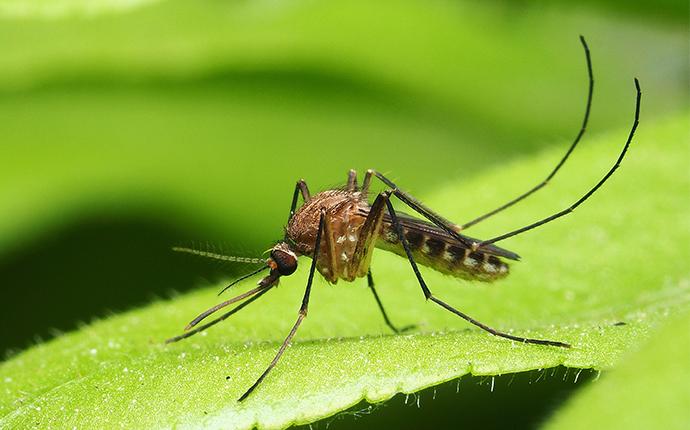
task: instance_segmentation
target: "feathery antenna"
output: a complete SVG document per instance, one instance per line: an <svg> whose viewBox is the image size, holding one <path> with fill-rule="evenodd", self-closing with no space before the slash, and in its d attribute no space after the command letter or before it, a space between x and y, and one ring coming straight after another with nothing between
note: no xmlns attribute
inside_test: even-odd
<svg viewBox="0 0 690 430"><path fill-rule="evenodd" d="M178 252L186 253L216 260L232 262L255 264L261 264L266 263L264 259L252 257L232 256L206 251L191 248L174 246L172 249L173 251Z"/></svg>

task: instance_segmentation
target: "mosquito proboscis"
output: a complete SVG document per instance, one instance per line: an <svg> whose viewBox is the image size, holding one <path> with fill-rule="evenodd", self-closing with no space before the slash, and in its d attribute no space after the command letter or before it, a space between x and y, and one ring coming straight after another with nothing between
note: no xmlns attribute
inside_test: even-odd
<svg viewBox="0 0 690 430"><path fill-rule="evenodd" d="M273 369L290 343L307 314L313 278L317 270L329 282L334 284L340 279L350 282L365 277L386 324L396 334L411 327L398 328L391 322L376 291L370 266L374 247L389 251L407 258L426 299L495 336L523 343L569 348L569 344L560 341L517 336L493 328L475 319L435 296L427 285L419 269L419 264L459 278L489 282L504 278L509 272L508 260L520 260L516 253L495 245L496 243L538 227L572 212L602 186L619 167L631 143L639 122L641 95L639 81L634 79L636 94L634 121L625 143L614 164L596 184L570 206L552 215L523 227L486 240L473 239L461 232L520 202L548 184L572 154L585 132L590 114L594 83L590 53L586 40L581 35L580 39L585 53L589 87L582 126L560 161L544 180L524 193L479 217L460 225L453 223L430 209L378 171L368 169L359 187L356 172L350 169L345 187L311 194L304 179L296 182L284 237L270 249L270 258L256 261L262 266L232 284L266 270L270 271L253 289L208 309L189 323L184 334L167 340L167 343L179 341L215 325L255 301L277 285L281 277L293 274L297 268L299 255L312 258L305 291L296 321L271 362L255 382L237 400L245 400ZM387 188L370 203L368 197L371 184L376 178ZM245 261L242 257L230 257L182 248L176 250L219 259ZM392 204L393 197L421 216L424 220L398 212ZM206 318L220 309L237 302L241 302L229 311L206 324L198 325ZM300 196L304 204L298 207Z"/></svg>

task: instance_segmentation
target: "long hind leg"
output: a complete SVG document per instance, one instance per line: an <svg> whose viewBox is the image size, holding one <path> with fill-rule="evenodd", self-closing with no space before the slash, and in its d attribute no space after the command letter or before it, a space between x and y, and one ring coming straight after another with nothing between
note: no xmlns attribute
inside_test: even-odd
<svg viewBox="0 0 690 430"><path fill-rule="evenodd" d="M391 189L391 193L411 208L445 231L463 244L476 250L483 246L498 242L530 230L552 221L573 212L576 208L590 197L610 178L620 165L632 141L639 122L641 95L639 82L635 77L636 98L634 120L627 139L612 168L586 193L569 207L543 219L523 227L487 240L475 242L459 234L463 227L450 222L424 205L409 194L399 189L393 182L377 171L371 170L367 171L363 184L363 190L368 190L371 178L375 176ZM514 204L530 195L544 185L538 185L535 190L530 191L492 212L469 223L476 223ZM573 143L564 157L548 178L546 182L557 172L570 154L579 140L580 134ZM588 115L588 111L586 111L585 123Z"/></svg>
<svg viewBox="0 0 690 430"><path fill-rule="evenodd" d="M636 90L636 103L635 107L634 120L627 139L618 157L613 165L605 175L587 192L569 207L543 219L523 227L487 240L482 241L473 245L477 248L488 244L492 244L528 231L557 219L570 213L592 196L613 174L620 166L624 158L631 143L639 123L639 119L641 99L641 90L639 85L639 81L635 77L634 82Z"/></svg>
<svg viewBox="0 0 690 430"><path fill-rule="evenodd" d="M451 229L457 232L467 229L472 226L481 222L525 199L537 191L546 186L561 168L577 146L585 132L589 118L592 100L594 83L590 51L584 38L580 35L580 40L584 49L589 82L588 93L584 115L581 127L578 133L564 155L554 169L549 173L545 179L532 188L517 197L502 205L472 220L461 225L457 225L445 219L427 208L420 202L407 193L401 192L395 184L380 173L375 171L368 171L364 178L363 189L368 189L372 175L377 177L389 187L391 187L398 198L426 217L435 222L434 220L439 221Z"/></svg>
<svg viewBox="0 0 690 430"><path fill-rule="evenodd" d="M461 225L460 227L463 231L474 225L479 223L525 199L548 184L564 164L579 143L586 130L591 108L594 83L591 59L590 52L584 37L580 36L580 40L584 50L585 54L589 83L584 115L581 127L576 136L564 155L554 169L549 173L545 179L532 188L517 197L498 207L472 220Z"/></svg>
<svg viewBox="0 0 690 430"><path fill-rule="evenodd" d="M458 233L461 228L442 217L424 205L409 194L401 190L391 181L380 173L373 170L367 171L363 185L368 188L372 176L376 177L392 189L389 192L420 214L445 231L457 240L475 251L485 245L492 244L528 231L573 212L577 207L583 203L597 191L613 174L620 166L631 143L639 123L640 108L642 95L639 82L635 77L634 82L636 90L636 99L634 115L634 120L626 141L614 164L604 176L587 192L579 199L569 207L543 219L523 227L487 240L476 242L472 241Z"/></svg>

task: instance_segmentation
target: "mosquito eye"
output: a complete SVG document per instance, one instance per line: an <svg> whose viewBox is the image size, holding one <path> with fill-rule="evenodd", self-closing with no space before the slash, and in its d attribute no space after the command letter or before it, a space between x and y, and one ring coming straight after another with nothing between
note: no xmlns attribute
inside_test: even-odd
<svg viewBox="0 0 690 430"><path fill-rule="evenodd" d="M290 275L296 271L297 267L297 259L294 254L290 253L280 250L273 250L271 253L272 260L276 263L278 272L283 276Z"/></svg>

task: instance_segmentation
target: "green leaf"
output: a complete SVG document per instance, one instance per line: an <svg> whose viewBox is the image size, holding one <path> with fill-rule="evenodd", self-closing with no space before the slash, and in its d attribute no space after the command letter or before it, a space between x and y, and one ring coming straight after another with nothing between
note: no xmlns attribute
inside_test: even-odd
<svg viewBox="0 0 690 430"><path fill-rule="evenodd" d="M291 184L302 175L318 188L341 181L342 173L351 167L403 173L414 192L430 191L449 178L471 176L487 166L542 148L554 139L572 135L579 125L586 85L583 55L576 36L585 33L592 47L597 83L591 132L624 125L628 120L629 88L619 81L634 72L650 91L646 102L645 120L686 107L688 65L676 53L686 48L686 28L638 19L603 18L585 8L564 5L545 11L541 5L403 1L395 2L342 1L234 2L169 0L138 7L125 14L70 15L57 19L0 17L0 109L4 136L0 158L14 161L0 170L0 253L57 228L86 212L139 213L206 232L205 237L231 238L257 246L273 239L279 226L274 220L284 215ZM268 204L254 211L258 192ZM39 4L20 0L4 0L1 4ZM412 150L418 167L406 168ZM258 221L267 227L258 232L253 228ZM108 0L87 3L109 5ZM62 3L87 4L77 0Z"/></svg>
<svg viewBox="0 0 690 430"><path fill-rule="evenodd" d="M547 429L586 429L595 427L612 429L645 428L685 428L690 420L690 370L687 365L690 361L690 313L674 317L664 323L663 329L656 332L640 351L626 355L626 361L609 374L605 375L599 383L593 384L573 398L548 424Z"/></svg>
<svg viewBox="0 0 690 430"><path fill-rule="evenodd" d="M408 391L468 372L490 374L564 363L571 366L606 368L647 335L666 308L686 307L683 265L687 252L687 205L679 198L688 194L680 142L687 137L685 116L650 129L651 120L687 108L688 63L677 53L687 45L685 21L650 21L650 15L683 16L676 5L626 5L625 10L650 10L641 16L602 16L581 4L506 3L315 1L266 2L61 0L57 1L0 0L0 115L3 127L0 178L0 258L44 245L46 237L87 217L148 217L220 241L230 239L262 248L278 235L294 180L303 175L314 189L341 182L347 168L376 168L393 174L400 183L455 220L468 219L532 185L560 157L557 150L532 158L547 145L561 148L578 125L585 82L578 32L587 36L592 46L597 84L590 135L628 123L631 88L619 81L636 72L646 90L641 135L622 169L592 201L568 219L506 244L524 257L508 280L495 285L472 285L428 273L433 290L468 313L501 328L573 341L579 347L567 353L514 346L478 332L424 301L403 259L379 253L375 257L375 275L384 301L397 324L420 323L420 329L411 336L390 337L363 282L331 288L317 285L310 314L294 346L255 398L236 414L234 399L265 366L294 319L304 283L306 266L269 296L203 337L165 348L159 343L216 300L211 289L103 321L17 356L0 367L0 426L159 426L187 422L191 426L218 421L305 422L333 412L366 394L371 399L382 399L399 389ZM529 222L567 204L591 182L615 154L587 138L591 152L581 151L550 190L476 230L483 237ZM79 315L96 315L58 275L46 286L62 295L59 301L3 277L6 291L26 291L56 310L23 312L6 293L5 321L39 328L41 316L69 315L66 304L86 309ZM136 269L118 260L113 264L133 279L121 291L152 291ZM84 262L66 257L58 245L52 264L78 273L88 283ZM505 172L482 172L511 162L518 163ZM607 148L625 134L600 138ZM109 249L106 240L92 250L100 255ZM88 294L105 296L96 281Z"/></svg>
<svg viewBox="0 0 690 430"><path fill-rule="evenodd" d="M165 346L162 340L175 334L196 314L218 301L216 288L203 290L99 321L17 355L0 366L0 427L178 427L270 428L317 421L362 400L383 401L398 392L411 392L467 374L494 375L558 366L607 369L618 363L625 352L649 336L666 315L689 307L688 261L690 233L685 149L688 113L655 123L643 122L628 157L612 180L571 216L503 243L523 256L507 280L491 285L468 284L424 269L424 275L435 293L481 321L517 334L571 342L570 350L512 343L481 332L430 303L426 303L405 260L383 252L375 253L372 268L380 294L396 324L420 324L415 332L396 336L388 334L364 281L327 286L322 280L316 280L309 313L291 349L255 393L244 404L234 401L266 367L296 317L310 260L303 258L297 274L283 280L280 287L219 326L184 342ZM621 130L587 140L548 189L476 230L476 235L490 236L550 214L575 200L610 167L628 132ZM470 218L531 186L559 159L563 146L503 165L464 183L451 183L423 200L454 220ZM246 282L236 290L247 289L252 282Z"/></svg>

